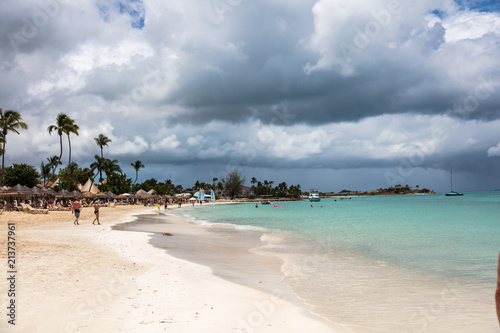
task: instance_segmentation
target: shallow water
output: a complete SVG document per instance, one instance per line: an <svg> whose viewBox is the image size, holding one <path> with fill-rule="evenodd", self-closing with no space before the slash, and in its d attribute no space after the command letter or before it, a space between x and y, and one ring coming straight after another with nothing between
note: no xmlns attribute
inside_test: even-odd
<svg viewBox="0 0 500 333"><path fill-rule="evenodd" d="M498 218L500 214L500 192L468 193L462 197L447 197L443 195L354 197L350 199L325 199L312 205L308 201L275 203L278 207L271 205L240 204L234 205L205 205L173 212L193 218L199 223L210 225L215 223L235 225L242 230L249 229L265 231L261 239L267 244L256 249L258 253L275 256L283 260L284 282L318 314L332 321L342 323L355 332L498 332L498 324L495 316L493 294L496 282L496 261L500 244L500 230Z"/></svg>

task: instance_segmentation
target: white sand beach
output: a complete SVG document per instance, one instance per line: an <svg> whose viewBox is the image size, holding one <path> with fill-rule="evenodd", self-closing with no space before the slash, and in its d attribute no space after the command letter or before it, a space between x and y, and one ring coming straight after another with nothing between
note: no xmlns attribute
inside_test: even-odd
<svg viewBox="0 0 500 333"><path fill-rule="evenodd" d="M7 276L7 223L16 223L16 277L15 286L16 298L15 325L8 324L7 312L9 281L4 278L0 280L0 332L253 332L348 332L348 330L311 314L307 306L284 287L267 286L259 290L223 279L215 275L209 267L173 257L166 251L149 244L150 234L142 232L118 231L111 228L115 224L135 220L134 215L155 213L154 209L141 206L120 206L101 209L101 225L92 225L93 213L91 208L83 209L79 226L73 225L71 212L51 212L45 215L35 215L18 212L7 212L0 216L0 257ZM179 217L171 216L173 238L186 233L196 237L197 229Z"/></svg>

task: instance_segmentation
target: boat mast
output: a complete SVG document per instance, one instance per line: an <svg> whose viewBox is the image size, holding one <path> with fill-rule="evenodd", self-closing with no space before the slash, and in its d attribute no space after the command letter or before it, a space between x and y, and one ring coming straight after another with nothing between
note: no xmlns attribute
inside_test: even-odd
<svg viewBox="0 0 500 333"><path fill-rule="evenodd" d="M453 180L452 175L452 168L450 171L450 192L453 192L453 183L452 178Z"/></svg>

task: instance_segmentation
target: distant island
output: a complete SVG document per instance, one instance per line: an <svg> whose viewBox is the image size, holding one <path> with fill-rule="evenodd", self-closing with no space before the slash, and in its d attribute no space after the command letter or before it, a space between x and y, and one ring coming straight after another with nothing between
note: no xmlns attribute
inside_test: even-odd
<svg viewBox="0 0 500 333"><path fill-rule="evenodd" d="M332 193L334 192L326 193L322 193L323 197L351 196L355 195L358 196L389 195L395 195L418 194L433 194L437 192L430 190L426 188L419 189L418 184L415 189L408 185L403 186L399 184L386 188L380 188L376 190L364 191L343 190L338 193Z"/></svg>

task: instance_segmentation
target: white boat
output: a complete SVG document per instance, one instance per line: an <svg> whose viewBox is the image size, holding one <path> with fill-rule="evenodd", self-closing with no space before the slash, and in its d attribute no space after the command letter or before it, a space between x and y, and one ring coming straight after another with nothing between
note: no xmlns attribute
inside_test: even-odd
<svg viewBox="0 0 500 333"><path fill-rule="evenodd" d="M310 202L319 202L320 200L319 191L316 189L311 189L308 198Z"/></svg>
<svg viewBox="0 0 500 333"><path fill-rule="evenodd" d="M450 191L449 193L445 193L445 196L463 196L463 193L461 193L453 191L452 174L452 170L450 173Z"/></svg>

